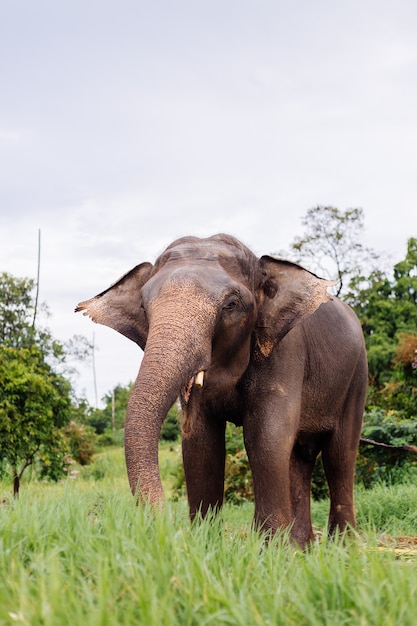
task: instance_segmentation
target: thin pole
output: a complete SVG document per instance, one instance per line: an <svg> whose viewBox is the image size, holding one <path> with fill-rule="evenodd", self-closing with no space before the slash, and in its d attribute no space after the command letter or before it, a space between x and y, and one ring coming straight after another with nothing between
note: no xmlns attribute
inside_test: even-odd
<svg viewBox="0 0 417 626"><path fill-rule="evenodd" d="M92 352L92 359L93 375L94 387L95 397L95 401L96 409L98 408L98 404L97 383L96 375L95 358L95 334L93 331Z"/></svg>
<svg viewBox="0 0 417 626"><path fill-rule="evenodd" d="M112 430L114 433L115 429L115 397L114 388L112 391L112 401L111 405L112 411Z"/></svg>
<svg viewBox="0 0 417 626"><path fill-rule="evenodd" d="M41 246L41 231L42 230L38 229L38 248L37 269L36 292L35 299L34 312L32 326L32 330L35 330L35 325L37 313L39 293L40 273Z"/></svg>

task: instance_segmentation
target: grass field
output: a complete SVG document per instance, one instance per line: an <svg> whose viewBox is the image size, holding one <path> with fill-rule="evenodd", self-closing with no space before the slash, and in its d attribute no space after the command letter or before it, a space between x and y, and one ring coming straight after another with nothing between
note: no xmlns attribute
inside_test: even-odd
<svg viewBox="0 0 417 626"><path fill-rule="evenodd" d="M163 512L135 507L128 488L122 452L110 449L74 479L58 484L23 483L19 502L13 502L9 496L10 485L1 484L0 529L0 624L60 626L65 625L206 625L336 625L415 626L417 617L417 548L414 538L417 533L417 485L405 485L391 488L381 487L357 493L358 535L355 540L327 541L324 535L328 502L314 503L313 511L318 540L307 553L296 550L282 537L276 538L267 548L259 536L251 531L252 503L237 507L227 506L221 518L190 526L185 502L168 502ZM170 486L170 473L177 454L165 448L161 454L161 464L168 493Z"/></svg>

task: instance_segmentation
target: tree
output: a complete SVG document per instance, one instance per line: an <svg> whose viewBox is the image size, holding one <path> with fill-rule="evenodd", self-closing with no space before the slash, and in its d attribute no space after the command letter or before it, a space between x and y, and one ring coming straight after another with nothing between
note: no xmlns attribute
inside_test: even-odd
<svg viewBox="0 0 417 626"><path fill-rule="evenodd" d="M95 420L99 419L101 424L105 424L106 428L111 428L117 430L123 428L124 426L126 411L128 402L133 385L133 383L130 383L126 386L118 385L110 392L105 395L103 399L105 403L105 406L103 410L95 412ZM98 424L96 420L96 431L99 432L97 428ZM94 426L94 422L90 422L92 426Z"/></svg>
<svg viewBox="0 0 417 626"><path fill-rule="evenodd" d="M162 426L160 438L165 441L170 441L172 442L177 441L180 436L180 409L175 403L168 412L167 416Z"/></svg>
<svg viewBox="0 0 417 626"><path fill-rule="evenodd" d="M70 374L74 371L68 364L68 360L75 359L79 361L88 359L92 352L92 345L82 335L75 335L65 343L60 342L54 339L49 330L35 325L35 312L36 308L35 299L32 293L35 287L34 279L15 277L3 271L0 275L0 341L2 345L18 348L26 348L36 344L40 349L45 359L49 359L55 367L60 369L62 373ZM39 307L45 317L49 316L48 308L44 302Z"/></svg>
<svg viewBox="0 0 417 626"><path fill-rule="evenodd" d="M34 330L33 326L34 306L32 295L32 291L34 287L34 280L27 278L17 278L5 272L0 274L0 344L17 348L23 348L31 346L34 341Z"/></svg>
<svg viewBox="0 0 417 626"><path fill-rule="evenodd" d="M362 276L363 266L369 266L377 257L376 253L362 244L361 239L364 223L363 209L358 208L341 211L335 207L319 205L308 210L306 215L301 221L306 230L304 237L297 237L291 247L297 262L305 264L310 269L321 275L339 281L335 291L337 296L347 292L347 288L354 277Z"/></svg>
<svg viewBox="0 0 417 626"><path fill-rule="evenodd" d="M71 416L71 406L68 382L54 373L44 360L41 351L35 346L28 348L16 348L0 345L0 378L2 382L0 389L0 438L1 442L0 461L3 466L6 461L12 469L14 495L19 493L20 481L25 469L34 463L35 459L41 457L59 457L64 465L69 451L62 429L68 422Z"/></svg>
<svg viewBox="0 0 417 626"><path fill-rule="evenodd" d="M17 278L3 272L0 276L0 414L0 470L10 466L12 472L14 494L18 494L22 475L28 466L35 466L41 475L56 479L63 473L67 465L72 433L64 431L75 412L81 413L81 408L76 404L71 384L64 373L68 372L66 347L51 336L50 332L35 325L35 315L36 303L32 294L35 285L33 280L26 278ZM82 338L74 338L73 343L79 356L88 353L88 343Z"/></svg>
<svg viewBox="0 0 417 626"><path fill-rule="evenodd" d="M386 383L403 378L406 371L411 375L413 371L412 360L408 363L409 367L405 370L406 362L397 355L398 350L403 351L401 346L412 343L412 337L416 334L417 326L417 239L411 237L407 245L407 252L404 260L394 265L392 278L381 272L375 272L368 278L368 287L359 293L354 303L353 307L361 322L366 342L371 383L379 388Z"/></svg>

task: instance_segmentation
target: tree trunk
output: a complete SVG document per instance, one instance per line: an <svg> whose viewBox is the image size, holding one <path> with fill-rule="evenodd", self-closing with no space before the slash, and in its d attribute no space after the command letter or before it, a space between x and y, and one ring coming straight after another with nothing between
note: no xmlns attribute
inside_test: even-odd
<svg viewBox="0 0 417 626"><path fill-rule="evenodd" d="M16 500L19 496L20 482L20 477L17 471L17 467L13 467L13 495Z"/></svg>

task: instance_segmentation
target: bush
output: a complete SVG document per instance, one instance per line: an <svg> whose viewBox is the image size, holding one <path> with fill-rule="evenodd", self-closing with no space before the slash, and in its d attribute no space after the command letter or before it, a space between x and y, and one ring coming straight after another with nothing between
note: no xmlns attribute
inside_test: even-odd
<svg viewBox="0 0 417 626"><path fill-rule="evenodd" d="M97 444L102 448L110 446L114 446L121 447L124 445L124 429L120 429L112 430L111 428L107 428L103 433L97 436Z"/></svg>
<svg viewBox="0 0 417 626"><path fill-rule="evenodd" d="M161 440L174 442L178 440L180 436L180 411L177 406L178 405L174 405L169 411L165 420L162 427L161 432L160 438Z"/></svg>
<svg viewBox="0 0 417 626"><path fill-rule="evenodd" d="M54 481L58 481L66 475L70 467L74 462L71 455L70 443L63 430L56 430L53 432L54 438L54 444L46 449L41 451L35 465L35 469L40 479L45 479Z"/></svg>
<svg viewBox="0 0 417 626"><path fill-rule="evenodd" d="M417 456L399 449L379 448L369 445L361 444L356 467L356 482L368 488L380 482L388 485L401 483L407 481L414 468L417 468ZM408 445L417 445L417 436L415 420L406 417L399 411L385 411L379 408L373 407L364 415L363 437L383 443L396 446Z"/></svg>
<svg viewBox="0 0 417 626"><path fill-rule="evenodd" d="M225 500L235 504L239 504L245 501L252 500L254 496L252 476L246 451L244 446L242 429L228 422L226 429L226 465L225 488Z"/></svg>
<svg viewBox="0 0 417 626"><path fill-rule="evenodd" d="M81 465L86 465L90 463L95 452L95 444L96 436L92 427L78 424L74 421L71 421L65 429L65 435L69 443L70 453L73 459Z"/></svg>

